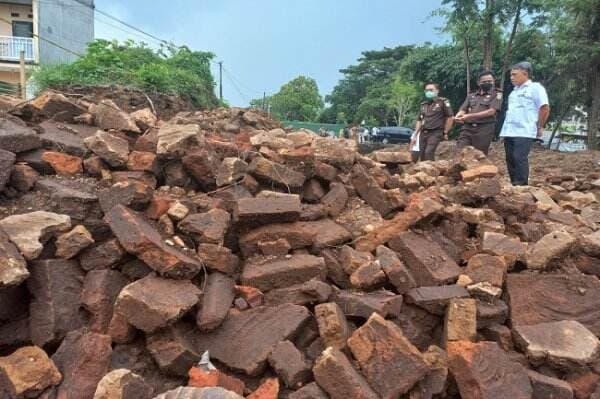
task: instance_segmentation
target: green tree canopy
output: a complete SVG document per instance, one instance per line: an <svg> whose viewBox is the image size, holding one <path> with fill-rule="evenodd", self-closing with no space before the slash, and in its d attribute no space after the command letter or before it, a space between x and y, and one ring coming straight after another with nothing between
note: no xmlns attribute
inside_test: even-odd
<svg viewBox="0 0 600 399"><path fill-rule="evenodd" d="M438 45L402 46L375 51L365 51L355 64L341 70L343 77L326 98L327 107L320 116L321 122L335 122L338 115L343 114L349 124L372 119L382 125L392 124L410 125L422 95L422 85L427 82L437 82L441 87L442 95L448 98L456 111L470 90L475 88L477 73L490 67L496 75L498 84L505 91L505 100L512 89L508 76L510 64L526 60L534 65L533 79L539 81L548 89L552 111L550 121L557 122L584 109L588 116L589 144L597 143L600 134L600 0L442 0L442 7L433 14L446 20L440 31L448 35L450 40Z"/></svg>
<svg viewBox="0 0 600 399"><path fill-rule="evenodd" d="M278 118L283 120L298 121L315 121L322 110L324 105L316 81L310 77L300 76L281 86L280 91L266 98L266 102L270 107L272 113ZM263 99L253 99L250 104L255 107L263 107Z"/></svg>

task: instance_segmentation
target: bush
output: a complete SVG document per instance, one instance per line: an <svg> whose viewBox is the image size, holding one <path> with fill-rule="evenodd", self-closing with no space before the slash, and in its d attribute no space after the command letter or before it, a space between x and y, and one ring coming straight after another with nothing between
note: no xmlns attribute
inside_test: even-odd
<svg viewBox="0 0 600 399"><path fill-rule="evenodd" d="M32 75L39 90L75 85L93 86L117 84L161 93L178 95L191 100L194 105L204 108L216 107L219 103L214 93L215 82L210 70L210 62L214 55L207 52L192 51L185 47L178 48L165 46L156 51L144 44L131 41L120 43L116 41L97 40L89 44L85 55L72 63L42 66Z"/></svg>

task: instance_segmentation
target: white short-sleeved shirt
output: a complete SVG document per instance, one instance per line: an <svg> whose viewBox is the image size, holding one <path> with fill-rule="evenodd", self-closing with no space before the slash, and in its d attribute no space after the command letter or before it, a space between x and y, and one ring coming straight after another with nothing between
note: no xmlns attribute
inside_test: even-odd
<svg viewBox="0 0 600 399"><path fill-rule="evenodd" d="M519 86L515 86L508 99L508 107L505 119L500 135L502 137L517 137L536 138L537 134L539 111L542 106L549 104L547 93L544 87L539 83L530 80Z"/></svg>

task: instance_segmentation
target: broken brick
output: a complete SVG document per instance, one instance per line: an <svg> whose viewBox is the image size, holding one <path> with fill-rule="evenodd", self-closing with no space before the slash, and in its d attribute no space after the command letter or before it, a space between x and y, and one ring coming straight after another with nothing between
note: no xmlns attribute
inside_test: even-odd
<svg viewBox="0 0 600 399"><path fill-rule="evenodd" d="M411 232L405 232L400 234L389 242L390 248L402 255L402 258L418 286L426 286L439 285L452 282L461 274L460 268L438 244L423 237Z"/></svg>
<svg viewBox="0 0 600 399"><path fill-rule="evenodd" d="M306 360L301 352L289 341L283 341L275 346L269 357L269 363L288 388L295 388L308 381L312 377L311 366Z"/></svg>
<svg viewBox="0 0 600 399"><path fill-rule="evenodd" d="M207 277L202 300L202 305L197 315L197 326L204 331L210 331L216 329L225 319L235 297L235 280L221 273L212 273Z"/></svg>
<svg viewBox="0 0 600 399"><path fill-rule="evenodd" d="M500 349L496 343L487 342L475 343L464 341L448 342L448 351L450 370L456 380L462 399L494 399L501 398L528 399L532 397L533 390L523 367L509 358L505 352Z"/></svg>
<svg viewBox="0 0 600 399"><path fill-rule="evenodd" d="M115 305L116 311L123 315L129 323L146 332L152 332L173 323L179 319L197 303L201 292L189 281L168 280L150 275L128 285L121 290Z"/></svg>
<svg viewBox="0 0 600 399"><path fill-rule="evenodd" d="M375 313L369 319L363 326L356 330L348 340L348 346L357 360L361 370L366 379L381 398L392 399L407 392L420 380L425 376L429 369L421 353L406 339L398 326Z"/></svg>
<svg viewBox="0 0 600 399"><path fill-rule="evenodd" d="M374 392L365 379L359 372L355 370L346 356L340 351L332 347L328 347L317 360L313 369L315 379L319 386L328 393L331 399L346 399L350 398L373 399L378 399L379 395Z"/></svg>
<svg viewBox="0 0 600 399"><path fill-rule="evenodd" d="M198 367L194 367L189 370L188 376L189 376L188 386L200 388L209 387L220 387L236 393L240 395L244 394L245 385L244 382L234 377L228 375L218 370L213 370L205 371Z"/></svg>
<svg viewBox="0 0 600 399"><path fill-rule="evenodd" d="M169 276L179 278L188 278L194 276L201 270L202 266L199 260L181 251L167 245L157 231L139 215L121 205L117 205L105 216L105 220L109 225L122 246L128 252L137 256L149 266L160 273Z"/></svg>
<svg viewBox="0 0 600 399"><path fill-rule="evenodd" d="M337 349L342 349L346 347L346 342L350 335L350 329L345 316L338 304L332 302L320 304L315 307L315 316L318 324L320 335L327 347L333 347Z"/></svg>
<svg viewBox="0 0 600 399"><path fill-rule="evenodd" d="M264 291L277 288L282 288L308 281L314 278L324 279L326 273L325 264L323 258L317 257L310 255L298 254L272 260L255 258L245 263L241 279L242 284L246 285L250 285Z"/></svg>

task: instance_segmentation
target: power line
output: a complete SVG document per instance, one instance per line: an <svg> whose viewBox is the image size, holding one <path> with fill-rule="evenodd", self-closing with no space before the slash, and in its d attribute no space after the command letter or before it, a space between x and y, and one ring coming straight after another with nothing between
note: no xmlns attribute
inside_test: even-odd
<svg viewBox="0 0 600 399"><path fill-rule="evenodd" d="M250 99L244 94L242 92L238 86L233 80L231 77L231 75L225 70L224 69L225 75L229 80L232 85L237 92L246 102L250 103Z"/></svg>
<svg viewBox="0 0 600 399"><path fill-rule="evenodd" d="M159 42L167 46L172 47L181 47L174 44L158 37L143 30L108 13L108 12L103 11L92 5L86 3L81 0L72 0L84 6L94 10L98 13L107 17L133 30L138 32Z"/></svg>
<svg viewBox="0 0 600 399"><path fill-rule="evenodd" d="M49 39L42 37L35 33L33 33L33 36L54 46L74 55L78 57L82 57L83 55L79 53L65 47ZM12 22L4 18L0 17L0 21L7 23L7 24L12 26Z"/></svg>
<svg viewBox="0 0 600 399"><path fill-rule="evenodd" d="M254 93L257 94L262 94L263 92L256 90L254 90L250 88L246 85L242 83L240 79L236 78L231 72L232 71L227 71L230 75L233 80L234 80L243 88L248 92Z"/></svg>
<svg viewBox="0 0 600 399"><path fill-rule="evenodd" d="M128 35L135 36L138 40L151 42L147 37L137 33L133 32L115 24L113 24L102 19L101 20L99 14L94 13L93 17L97 22L101 24L118 30ZM79 9L81 6L85 6L94 10L94 8L87 5L81 3L75 0L69 0L71 1L75 1L77 4L70 5L65 3L61 3L61 6L68 7L73 11L79 14L85 16L89 15ZM56 5L56 3L50 1L42 0L38 0L39 3L43 3L47 4ZM163 44L163 43L153 39L153 44ZM63 39L72 40L72 39L61 36Z"/></svg>
<svg viewBox="0 0 600 399"><path fill-rule="evenodd" d="M99 9L94 5L88 4L80 0L70 0L80 5L86 7L95 11L92 17L102 24L119 30L125 33L134 35L139 38L141 38L140 34L152 39L155 42L169 47L182 48L182 46L178 46L173 43L158 37L143 30L104 11ZM244 94L240 88L241 85L248 92L261 93L257 91L250 89L245 85L231 73L222 66L222 62L218 62L210 60L212 64L217 65L223 70L234 88L242 98L249 102L249 98ZM67 48L53 41L34 34L34 36L78 57L82 57L83 55ZM129 32L118 26L110 23L99 18L98 14L115 21L124 26L137 33ZM85 15L82 11L78 10L75 5L71 6L63 3L62 6L73 7L73 10L83 15ZM38 1L50 4L57 4L43 0ZM0 20L10 24L10 21L0 18ZM222 83L220 88L222 91Z"/></svg>

